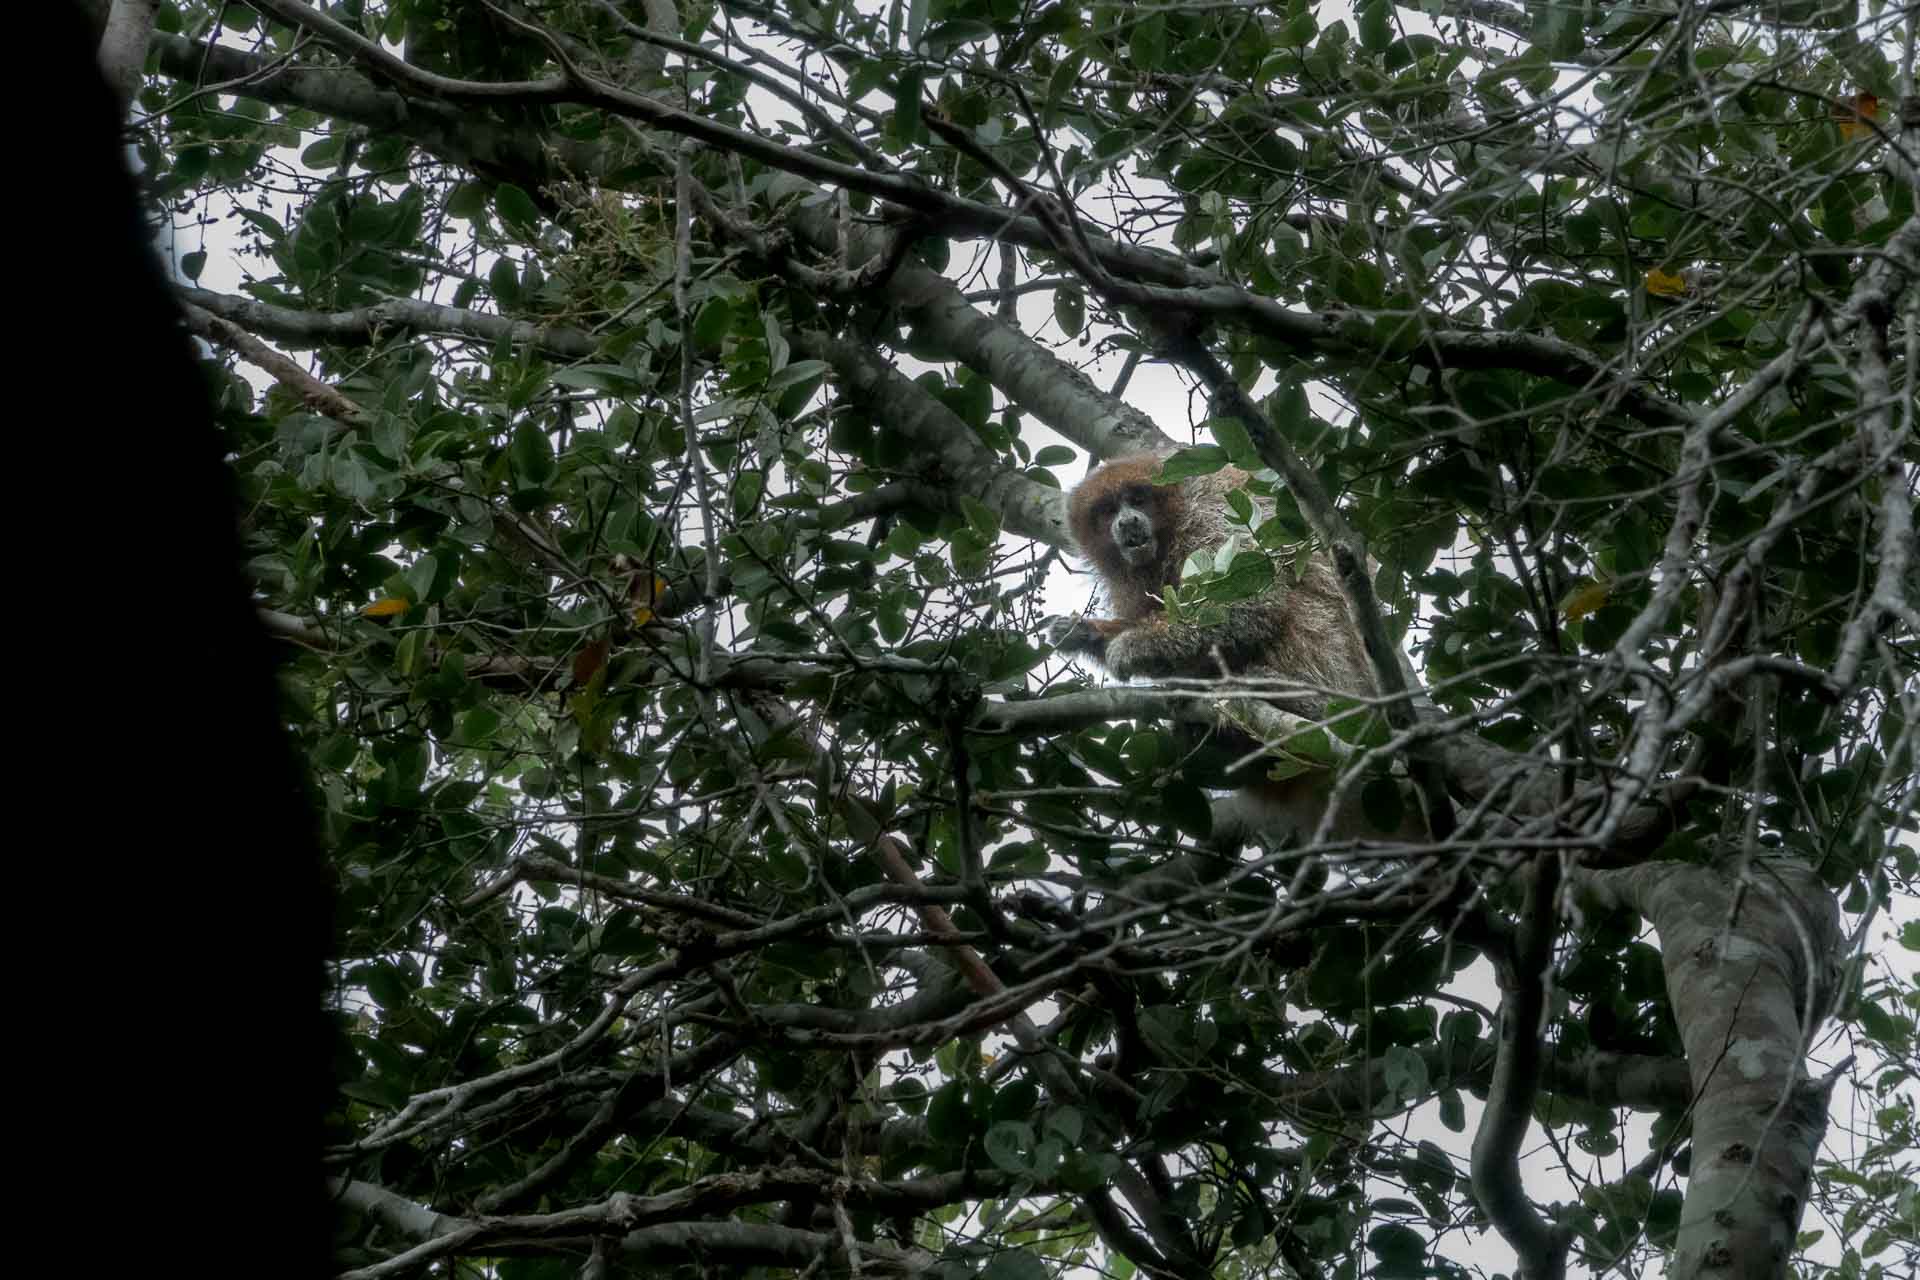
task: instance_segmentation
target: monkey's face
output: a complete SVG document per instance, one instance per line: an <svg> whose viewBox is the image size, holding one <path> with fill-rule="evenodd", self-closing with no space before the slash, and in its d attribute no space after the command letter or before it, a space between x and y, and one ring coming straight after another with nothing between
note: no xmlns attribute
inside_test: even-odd
<svg viewBox="0 0 1920 1280"><path fill-rule="evenodd" d="M1111 512L1095 509L1096 522L1105 517L1112 543L1125 563L1135 570L1151 568L1158 563L1170 539L1172 530L1165 528L1164 505L1157 487L1151 484L1129 484L1119 493L1103 500L1099 507L1109 507Z"/></svg>

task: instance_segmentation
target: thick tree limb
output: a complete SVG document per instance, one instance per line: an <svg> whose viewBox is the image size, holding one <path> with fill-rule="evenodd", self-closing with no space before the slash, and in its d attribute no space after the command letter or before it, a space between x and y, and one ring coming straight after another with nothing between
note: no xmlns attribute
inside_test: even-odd
<svg viewBox="0 0 1920 1280"><path fill-rule="evenodd" d="M210 342L227 347L271 375L282 385L295 392L314 411L349 426L366 424L367 416L362 408L329 384L318 378L238 325L189 302L184 305L190 329Z"/></svg>
<svg viewBox="0 0 1920 1280"><path fill-rule="evenodd" d="M480 341L521 343L564 359L586 359L596 353L600 342L585 331L565 326L544 325L488 313L410 299L391 299L365 307L330 313L307 312L183 285L176 290L183 301L246 330L295 346L364 345L395 335L439 335Z"/></svg>
<svg viewBox="0 0 1920 1280"><path fill-rule="evenodd" d="M143 81L146 54L158 7L158 0L111 0L100 40L98 53L101 69L113 89L123 116L130 107Z"/></svg>
<svg viewBox="0 0 1920 1280"><path fill-rule="evenodd" d="M786 335L795 350L833 365L842 387L885 421L931 453L935 472L920 479L931 482L936 474L952 494L968 493L1001 515L1006 529L1060 547L1069 541L1062 493L1008 471L999 457L985 447L959 417L863 344L810 331L793 331Z"/></svg>
<svg viewBox="0 0 1920 1280"><path fill-rule="evenodd" d="M800 201L788 207L785 220L819 256L830 257L845 250L850 266L838 288L849 293L879 290L915 329L917 338L931 343L988 379L1015 403L1096 456L1169 449L1177 444L1143 413L1099 389L1082 372L1005 321L976 309L953 282L904 255L918 230L912 222L889 231L839 219L830 200ZM703 217L721 239L745 245L756 257L816 288L822 272L796 264L785 238L767 234L744 216L725 210L710 192L695 190Z"/></svg>
<svg viewBox="0 0 1920 1280"><path fill-rule="evenodd" d="M1826 1123L1827 1085L1808 1078L1803 1057L1833 995L1842 939L1834 897L1818 877L1795 861L1771 858L1750 860L1743 875L1708 866L1662 862L1621 870L1576 873L1576 882L1605 906L1628 906L1647 918L1659 936L1668 996L1685 1044L1694 1096L1694 1155L1671 1273L1678 1280L1776 1280L1785 1275Z"/></svg>

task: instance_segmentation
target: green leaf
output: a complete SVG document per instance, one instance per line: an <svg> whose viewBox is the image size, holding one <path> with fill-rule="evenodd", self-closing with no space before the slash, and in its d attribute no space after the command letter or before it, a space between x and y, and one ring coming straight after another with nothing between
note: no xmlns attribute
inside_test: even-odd
<svg viewBox="0 0 1920 1280"><path fill-rule="evenodd" d="M433 555L426 555L420 557L404 574L408 597L418 603L430 603L443 596L451 584L452 573L442 569L442 559Z"/></svg>
<svg viewBox="0 0 1920 1280"><path fill-rule="evenodd" d="M1227 572L1205 584L1205 599L1222 604L1252 599L1263 595L1271 588L1276 579L1276 571L1272 559L1259 550L1241 549L1235 556Z"/></svg>
<svg viewBox="0 0 1920 1280"><path fill-rule="evenodd" d="M1129 57L1135 68L1142 72L1150 73L1160 69L1165 58L1167 34L1166 19L1163 12L1152 8L1139 11L1142 15L1135 20L1128 42Z"/></svg>
<svg viewBox="0 0 1920 1280"><path fill-rule="evenodd" d="M930 1095L924 1082L912 1076L906 1076L888 1086L884 1093L886 1100L910 1115L920 1115L926 1113Z"/></svg>
<svg viewBox="0 0 1920 1280"><path fill-rule="evenodd" d="M1378 1264L1373 1270L1373 1275L1385 1277L1416 1277L1425 1275L1426 1240L1419 1233L1406 1226L1398 1224L1385 1224L1375 1227L1367 1236L1367 1247L1378 1258Z"/></svg>
<svg viewBox="0 0 1920 1280"><path fill-rule="evenodd" d="M1390 740L1391 730L1383 713L1376 710L1365 710L1363 704L1354 699L1336 696L1328 699L1326 713L1335 735L1343 741L1359 747L1374 748L1383 746Z"/></svg>
<svg viewBox="0 0 1920 1280"><path fill-rule="evenodd" d="M998 537L1001 526L999 515L996 511L968 495L959 494L958 501L969 528L983 538L991 540Z"/></svg>
<svg viewBox="0 0 1920 1280"><path fill-rule="evenodd" d="M904 144L920 144L926 141L926 131L922 118L921 98L923 74L919 68L913 67L902 72L898 78L894 95L895 107L890 124L890 132L895 139Z"/></svg>
<svg viewBox="0 0 1920 1280"><path fill-rule="evenodd" d="M346 135L342 132L325 137L305 148L300 157L301 163L305 168L324 171L337 167L345 151ZM176 173L181 172L185 166L176 166ZM203 150L195 154L205 155Z"/></svg>
<svg viewBox="0 0 1920 1280"><path fill-rule="evenodd" d="M1086 60L1084 53L1074 52L1062 60L1055 68L1049 78L1041 113L1042 124L1048 127L1057 127L1062 117L1062 105L1079 83Z"/></svg>
<svg viewBox="0 0 1920 1280"><path fill-rule="evenodd" d="M1384 1053L1383 1081L1401 1103L1409 1103L1421 1100L1429 1089L1429 1076L1425 1061L1416 1051L1403 1046L1391 1046Z"/></svg>
<svg viewBox="0 0 1920 1280"><path fill-rule="evenodd" d="M1062 331L1069 336L1079 336L1085 327L1085 301L1083 293L1078 288L1062 287L1054 291L1053 304L1054 316Z"/></svg>
<svg viewBox="0 0 1920 1280"><path fill-rule="evenodd" d="M651 385L635 376L631 371L621 366L604 364L586 364L557 369L549 376L556 385L582 390L595 391L617 396L641 396L651 389Z"/></svg>
<svg viewBox="0 0 1920 1280"><path fill-rule="evenodd" d="M1314 728L1301 731L1290 736L1284 745L1286 751L1323 768L1332 768L1337 764L1339 758L1330 743L1324 729Z"/></svg>
<svg viewBox="0 0 1920 1280"><path fill-rule="evenodd" d="M1232 465L1248 471L1259 470L1263 465L1245 425L1235 417L1216 416L1208 421L1207 428Z"/></svg>
<svg viewBox="0 0 1920 1280"><path fill-rule="evenodd" d="M825 361L813 359L790 362L767 380L767 388L770 394L805 385L816 385L830 368Z"/></svg>
<svg viewBox="0 0 1920 1280"><path fill-rule="evenodd" d="M1438 1144L1426 1139L1420 1139L1417 1144L1417 1158L1406 1166L1409 1177L1437 1191L1444 1192L1450 1189L1459 1177L1450 1156Z"/></svg>
<svg viewBox="0 0 1920 1280"><path fill-rule="evenodd" d="M1017 1121L1001 1121L990 1126L984 1138L983 1146L988 1159L997 1167L1008 1173L1022 1174L1030 1172L1032 1165L1029 1153L1034 1143L1034 1134L1029 1124Z"/></svg>
<svg viewBox="0 0 1920 1280"><path fill-rule="evenodd" d="M994 33L991 24L971 19L955 18L937 24L928 30L919 42L919 46L933 57L946 57L957 47L990 39Z"/></svg>
<svg viewBox="0 0 1920 1280"><path fill-rule="evenodd" d="M1392 0L1363 0L1356 13L1362 47L1372 52L1384 51L1394 39L1392 20L1394 4Z"/></svg>
<svg viewBox="0 0 1920 1280"><path fill-rule="evenodd" d="M503 308L515 307L521 300L519 275L512 260L503 256L495 259L488 273L489 287Z"/></svg>
<svg viewBox="0 0 1920 1280"><path fill-rule="evenodd" d="M547 432L531 421L524 421L514 430L509 453L516 477L523 485L538 487L552 479L556 469L554 449Z"/></svg>
<svg viewBox="0 0 1920 1280"><path fill-rule="evenodd" d="M411 999L414 983L405 976L398 967L390 963L382 962L355 968L349 976L350 980L365 987L369 995L382 1007L390 1010L402 1007Z"/></svg>
<svg viewBox="0 0 1920 1280"><path fill-rule="evenodd" d="M1304 387L1296 381L1286 379L1269 398L1266 407L1270 421L1288 441L1298 446L1309 443L1315 425Z"/></svg>
<svg viewBox="0 0 1920 1280"><path fill-rule="evenodd" d="M695 347L703 351L717 351L730 328L734 317L732 303L724 297L714 296L701 307L693 325L692 336Z"/></svg>
<svg viewBox="0 0 1920 1280"><path fill-rule="evenodd" d="M737 519L744 519L750 516L759 505L765 485L765 476L757 471L746 471L739 474L734 480L731 491L733 516Z"/></svg>
<svg viewBox="0 0 1920 1280"><path fill-rule="evenodd" d="M936 1091L927 1112L929 1138L945 1146L955 1147L964 1143L973 1133L973 1113L967 1102L967 1088L964 1080L957 1079L949 1081ZM966 1042L952 1042L963 1047Z"/></svg>
<svg viewBox="0 0 1920 1280"><path fill-rule="evenodd" d="M1213 825L1211 805L1199 787L1190 782L1177 780L1166 783L1159 791L1159 798L1168 817L1183 831L1197 839L1204 840L1212 834Z"/></svg>
<svg viewBox="0 0 1920 1280"><path fill-rule="evenodd" d="M537 230L542 219L541 212L531 197L524 189L510 182L502 182L494 190L494 202L497 213L509 227L520 233L530 235Z"/></svg>
<svg viewBox="0 0 1920 1280"><path fill-rule="evenodd" d="M1225 450L1216 445L1197 445L1180 450L1165 459L1156 477L1156 483L1167 484L1194 477L1211 474L1228 464L1228 456Z"/></svg>

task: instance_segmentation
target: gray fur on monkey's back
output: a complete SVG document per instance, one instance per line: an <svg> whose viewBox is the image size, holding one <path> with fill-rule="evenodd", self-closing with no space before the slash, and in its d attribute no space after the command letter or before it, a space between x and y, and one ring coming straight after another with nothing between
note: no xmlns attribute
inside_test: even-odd
<svg viewBox="0 0 1920 1280"><path fill-rule="evenodd" d="M1328 692L1369 696L1377 689L1335 572L1324 554L1311 554L1302 573L1294 562L1277 564L1275 582L1261 597L1228 605L1224 620L1208 625L1170 624L1158 596L1167 585L1177 585L1182 565L1195 550L1218 548L1235 530L1224 495L1246 481L1247 474L1231 467L1154 490L1155 547L1160 548L1161 521L1169 521L1171 536L1149 565L1132 566L1114 541L1110 520L1103 525L1095 510L1102 500L1158 473L1159 455L1136 455L1109 461L1086 478L1073 492L1069 512L1076 543L1106 584L1116 620L1084 624L1078 643L1069 637L1062 646L1094 655L1115 677L1184 678L1252 677L1302 682L1316 688L1270 695L1270 700L1286 710L1316 718L1324 713ZM1260 517L1270 514L1271 505L1253 498Z"/></svg>

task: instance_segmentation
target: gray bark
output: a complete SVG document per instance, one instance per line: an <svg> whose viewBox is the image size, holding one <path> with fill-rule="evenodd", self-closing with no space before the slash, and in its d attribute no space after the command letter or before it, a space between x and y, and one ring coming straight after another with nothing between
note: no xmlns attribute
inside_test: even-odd
<svg viewBox="0 0 1920 1280"><path fill-rule="evenodd" d="M1805 1051L1827 1011L1843 940L1833 897L1815 874L1794 861L1753 859L1742 876L1714 867L1668 862L1580 875L1576 878L1607 906L1628 905L1648 919L1659 935L1669 998L1684 1040L1695 1103L1693 1115L1694 1154L1671 1272L1673 1280L1774 1280L1785 1275L1808 1194L1813 1164L1825 1129L1828 1086L1805 1073Z"/></svg>
<svg viewBox="0 0 1920 1280"><path fill-rule="evenodd" d="M124 116L140 86L157 8L157 0L114 0L107 11L105 24L98 47L98 58L103 74L112 87Z"/></svg>

